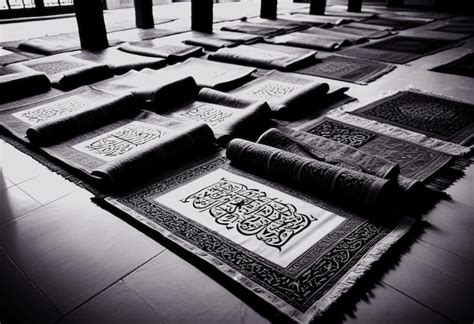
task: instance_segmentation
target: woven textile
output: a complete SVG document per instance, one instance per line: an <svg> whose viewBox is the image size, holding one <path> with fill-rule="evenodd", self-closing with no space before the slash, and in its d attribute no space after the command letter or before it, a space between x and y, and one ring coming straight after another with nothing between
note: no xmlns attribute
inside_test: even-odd
<svg viewBox="0 0 474 324"><path fill-rule="evenodd" d="M383 255L386 250L407 232L412 222L404 219L396 221L374 222L367 218L334 207L298 191L230 166L224 157L216 157L202 162L186 171L168 176L129 194L116 198L107 198L104 204L113 211L119 210L141 222L166 239L193 255L194 262L203 262L210 265L228 280L236 282L249 293L258 297L294 321L307 322L320 316L366 272Z"/></svg>
<svg viewBox="0 0 474 324"><path fill-rule="evenodd" d="M433 68L432 71L450 74L452 74L470 77L474 77L474 53L470 53L458 59L443 65Z"/></svg>
<svg viewBox="0 0 474 324"><path fill-rule="evenodd" d="M457 42L440 39L422 38L402 36L397 36L374 43L355 48L352 48L342 51L341 54L361 58L401 64L406 63L426 55L432 54L457 44Z"/></svg>
<svg viewBox="0 0 474 324"><path fill-rule="evenodd" d="M361 84L366 84L377 79L387 73L393 70L395 66L389 64L359 59L355 58L332 55L320 59L323 61L301 69L296 72L300 73L323 77Z"/></svg>
<svg viewBox="0 0 474 324"><path fill-rule="evenodd" d="M362 117L403 128L435 138L455 143L465 143L474 135L474 105L428 94L414 91L403 91L391 96L387 97L351 112Z"/></svg>

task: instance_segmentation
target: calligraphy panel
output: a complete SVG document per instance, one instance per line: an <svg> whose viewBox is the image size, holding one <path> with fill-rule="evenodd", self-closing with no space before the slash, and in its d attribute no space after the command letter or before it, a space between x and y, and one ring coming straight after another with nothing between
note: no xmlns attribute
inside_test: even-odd
<svg viewBox="0 0 474 324"><path fill-rule="evenodd" d="M154 141L162 139L169 136L172 130L154 125L136 121L135 121L111 131L88 140L74 146L72 147L77 150L105 161L111 161L124 155L136 150L141 147Z"/></svg>
<svg viewBox="0 0 474 324"><path fill-rule="evenodd" d="M267 101L268 100L273 100L283 98L289 95L302 86L300 85L283 82L275 80L265 80L264 82L258 83L253 86L246 88L239 92L234 93L238 96L247 99L256 100L254 99Z"/></svg>
<svg viewBox="0 0 474 324"><path fill-rule="evenodd" d="M48 75L52 75L63 72L78 68L85 66L85 64L76 61L68 60L55 60L53 61L47 61L45 62L25 64L32 69L37 71L42 72Z"/></svg>
<svg viewBox="0 0 474 324"><path fill-rule="evenodd" d="M229 108L222 106L209 103L200 103L198 102L193 104L190 108L176 113L176 116L179 117L203 122L207 124L211 127L214 127L226 121L226 120L234 115L235 109Z"/></svg>
<svg viewBox="0 0 474 324"><path fill-rule="evenodd" d="M283 267L287 266L325 236L341 224L346 218L337 215L290 195L257 182L222 169L219 169L154 199L155 201L175 211L243 247L276 264Z"/></svg>
<svg viewBox="0 0 474 324"><path fill-rule="evenodd" d="M30 125L38 125L53 121L91 108L98 103L83 96L73 96L45 104L29 109L13 113L12 116Z"/></svg>

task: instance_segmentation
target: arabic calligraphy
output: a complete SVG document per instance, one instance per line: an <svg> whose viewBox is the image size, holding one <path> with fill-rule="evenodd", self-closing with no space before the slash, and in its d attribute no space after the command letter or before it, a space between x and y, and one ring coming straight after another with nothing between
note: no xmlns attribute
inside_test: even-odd
<svg viewBox="0 0 474 324"><path fill-rule="evenodd" d="M159 139L167 135L167 131L153 125L135 121L124 126L75 146L73 147L80 151L91 155L106 161L114 159L154 140Z"/></svg>
<svg viewBox="0 0 474 324"><path fill-rule="evenodd" d="M201 104L183 112L179 113L180 116L185 118L203 122L207 123L211 127L215 126L225 121L225 120L233 115L232 111L227 111L218 106L210 104Z"/></svg>
<svg viewBox="0 0 474 324"><path fill-rule="evenodd" d="M185 198L182 202L187 203L192 203L193 208L202 211L208 211L211 216L215 218L216 223L224 226L228 229L235 229L240 233L247 236L254 236L259 240L269 246L274 247L280 250L290 239L308 227L317 218L299 213L293 205L282 202L274 198L267 197L266 193L257 189L250 189L245 185L222 178L219 181L196 192Z"/></svg>

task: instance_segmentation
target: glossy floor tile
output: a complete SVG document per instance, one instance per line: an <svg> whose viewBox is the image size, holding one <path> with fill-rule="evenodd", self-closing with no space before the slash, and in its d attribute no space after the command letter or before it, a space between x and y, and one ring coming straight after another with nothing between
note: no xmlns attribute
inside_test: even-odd
<svg viewBox="0 0 474 324"><path fill-rule="evenodd" d="M40 203L35 200L19 188L15 186L10 186L9 188L0 191L0 227L5 224L17 218L22 216L31 211L41 206Z"/></svg>
<svg viewBox="0 0 474 324"><path fill-rule="evenodd" d="M94 205L90 200L90 194L80 190L6 225L0 229L0 245L47 296L61 312L65 313L70 311L126 275L162 251L163 247L116 217Z"/></svg>
<svg viewBox="0 0 474 324"><path fill-rule="evenodd" d="M473 312L472 307L472 292L474 288L474 278L471 273L474 273L474 263L428 244L420 241L415 243L405 255L403 255L399 264L395 271L391 271L382 278L383 282L429 308L435 310L439 313L455 322L462 323L472 321Z"/></svg>
<svg viewBox="0 0 474 324"><path fill-rule="evenodd" d="M6 253L3 249L0 248L0 315L0 320L15 323L33 323L39 320L43 323L53 323L60 319L62 315L47 298L22 271Z"/></svg>
<svg viewBox="0 0 474 324"><path fill-rule="evenodd" d="M149 304L157 314L167 322L176 323L269 323L267 321L238 298L199 270L169 251L166 251L139 269L123 279L124 284Z"/></svg>

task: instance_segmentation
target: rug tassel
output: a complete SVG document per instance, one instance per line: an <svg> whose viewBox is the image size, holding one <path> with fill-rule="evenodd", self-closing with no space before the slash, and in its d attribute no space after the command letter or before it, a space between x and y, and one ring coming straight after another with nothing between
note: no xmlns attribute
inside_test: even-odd
<svg viewBox="0 0 474 324"><path fill-rule="evenodd" d="M425 184L425 186L431 189L438 191L444 191L454 183L463 177L465 173L464 172L467 167L469 167L472 162L470 159L464 158L456 158L451 161L447 165L434 175L430 178L429 178Z"/></svg>

